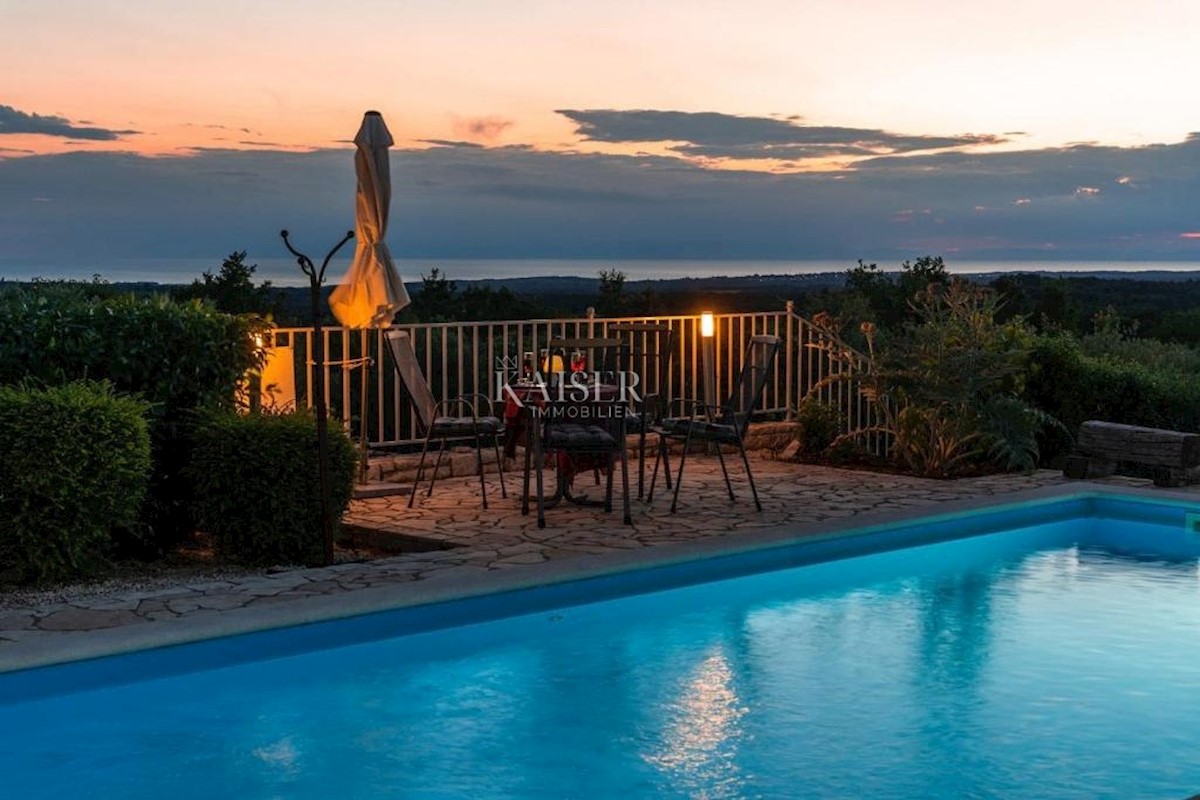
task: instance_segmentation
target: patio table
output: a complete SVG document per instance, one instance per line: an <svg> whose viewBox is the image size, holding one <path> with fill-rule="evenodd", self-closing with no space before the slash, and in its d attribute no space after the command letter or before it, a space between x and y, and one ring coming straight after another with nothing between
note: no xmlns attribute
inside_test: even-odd
<svg viewBox="0 0 1200 800"><path fill-rule="evenodd" d="M569 386L563 398L559 400L557 387L516 384L506 387L504 416L507 435L505 439L505 456L515 459L517 443L521 443L528 447L534 446L529 433L539 437L541 428L539 416L544 413L558 413L570 422L572 413L587 413L584 409L609 408L616 407L620 399L620 387L609 384L589 384L589 396L582 400L573 398ZM555 493L544 502L547 507L552 507L564 499L579 505L603 505L604 501L590 501L585 494L572 494L571 489L576 473L592 470L608 470L607 460L601 455L589 455L557 451L545 454L546 462L554 467L556 475ZM610 411L605 421L614 419Z"/></svg>
<svg viewBox="0 0 1200 800"><path fill-rule="evenodd" d="M542 387L535 384L509 384L504 387L503 395L505 399L504 412L504 423L507 433L504 444L504 456L509 459L515 459L517 445L526 445L531 421L535 418L534 409L541 410L545 405L545 394ZM619 387L609 384L600 384L600 400L604 402L614 402L618 399ZM592 400L577 403L567 398L563 403L582 405L597 402ZM551 403L556 402L553 396L557 392L547 387L544 391L551 393ZM581 469L592 469L591 465Z"/></svg>

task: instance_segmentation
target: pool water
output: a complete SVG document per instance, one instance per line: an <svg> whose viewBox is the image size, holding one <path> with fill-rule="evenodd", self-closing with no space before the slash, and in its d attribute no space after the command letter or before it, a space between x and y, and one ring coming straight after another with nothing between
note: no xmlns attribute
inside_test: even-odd
<svg viewBox="0 0 1200 800"><path fill-rule="evenodd" d="M1184 798L1200 791L1200 544L1182 526L1079 517L967 538L555 609L390 639L0 705L0 791L5 797L456 798L608 797L803 798Z"/></svg>

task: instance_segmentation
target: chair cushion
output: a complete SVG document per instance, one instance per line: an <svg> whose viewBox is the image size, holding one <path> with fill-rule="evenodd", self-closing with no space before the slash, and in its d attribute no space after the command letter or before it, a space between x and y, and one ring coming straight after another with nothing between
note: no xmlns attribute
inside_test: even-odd
<svg viewBox="0 0 1200 800"><path fill-rule="evenodd" d="M725 440L734 442L738 441L738 432L734 425L708 421L703 419L686 417L682 418L675 418L669 417L663 419L661 423L662 430L669 435L682 437L690 434L694 439Z"/></svg>
<svg viewBox="0 0 1200 800"><path fill-rule="evenodd" d="M572 423L561 423L548 426L543 444L546 449L563 450L603 450L615 448L616 441L611 433L603 427Z"/></svg>
<svg viewBox="0 0 1200 800"><path fill-rule="evenodd" d="M439 417L435 419L431 433L433 436L450 437L460 436L464 437L475 436L476 429L480 435L493 435L502 431L502 424L499 418L492 416L486 416L475 418L469 417Z"/></svg>

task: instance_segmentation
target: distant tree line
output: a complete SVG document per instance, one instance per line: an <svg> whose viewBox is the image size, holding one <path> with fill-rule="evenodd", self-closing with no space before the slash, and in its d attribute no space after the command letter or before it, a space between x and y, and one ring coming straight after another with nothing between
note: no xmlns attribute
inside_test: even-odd
<svg viewBox="0 0 1200 800"><path fill-rule="evenodd" d="M638 281L632 289L627 274L616 268L600 270L592 291L560 291L518 292L506 286L461 284L439 268L432 268L412 294L413 303L398 317L404 323L581 316L589 306L600 316L640 316L781 309L788 300L794 301L797 312L808 317L823 311L847 319L871 319L883 329L895 328L912 317L911 300L929 284L947 285L951 277L943 257L929 255L901 263L897 271L887 271L875 263L860 261L844 273L841 286L818 285L804 276L739 277L662 283ZM985 285L998 295L998 320L1022 318L1039 331L1057 330L1083 335L1095 332L1097 314L1116 314L1126 335L1200 347L1200 280L1162 280L1014 273L990 279ZM255 282L257 265L248 263L246 250L230 252L216 271L206 271L189 285L168 289L176 300L201 300L226 313L255 313L284 326L311 324L308 287L276 287L269 281ZM84 294L112 296L118 290L98 277L89 282L37 281L44 285L69 285ZM161 293L164 287L150 284L120 290L140 294ZM334 322L324 301L325 322ZM333 287L323 287L325 300Z"/></svg>

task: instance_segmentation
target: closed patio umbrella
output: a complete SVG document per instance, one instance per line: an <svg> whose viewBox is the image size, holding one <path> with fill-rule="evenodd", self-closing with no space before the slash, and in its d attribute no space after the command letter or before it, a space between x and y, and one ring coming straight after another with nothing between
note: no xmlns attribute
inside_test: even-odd
<svg viewBox="0 0 1200 800"><path fill-rule="evenodd" d="M357 241L354 257L346 276L330 296L330 306L334 315L342 325L354 328L373 328L388 327L396 313L411 302L407 291L395 268L390 252L385 242L391 194L390 166L388 149L394 142L380 114L375 111L367 111L355 140L356 150L355 161L357 180L355 237Z"/></svg>

